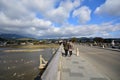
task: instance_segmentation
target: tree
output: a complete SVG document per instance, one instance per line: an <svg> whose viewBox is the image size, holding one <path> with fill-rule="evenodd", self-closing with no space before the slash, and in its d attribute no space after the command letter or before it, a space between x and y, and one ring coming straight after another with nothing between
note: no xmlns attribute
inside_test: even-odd
<svg viewBox="0 0 120 80"><path fill-rule="evenodd" d="M76 37L72 37L74 38L71 38L72 43L73 42L77 42L77 38Z"/></svg>
<svg viewBox="0 0 120 80"><path fill-rule="evenodd" d="M93 40L98 43L102 42L103 44L104 40L104 39L100 37L95 37Z"/></svg>

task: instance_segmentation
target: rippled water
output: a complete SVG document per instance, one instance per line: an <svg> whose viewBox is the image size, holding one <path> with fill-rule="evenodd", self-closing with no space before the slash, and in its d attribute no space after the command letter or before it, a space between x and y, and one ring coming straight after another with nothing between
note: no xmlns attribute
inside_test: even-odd
<svg viewBox="0 0 120 80"><path fill-rule="evenodd" d="M40 71L38 68L39 66L39 58L40 54L47 60L49 60L52 56L52 49L45 49L44 51L36 52L17 52L13 53L15 52L10 53L0 52L0 80L34 80L36 76L37 76Z"/></svg>

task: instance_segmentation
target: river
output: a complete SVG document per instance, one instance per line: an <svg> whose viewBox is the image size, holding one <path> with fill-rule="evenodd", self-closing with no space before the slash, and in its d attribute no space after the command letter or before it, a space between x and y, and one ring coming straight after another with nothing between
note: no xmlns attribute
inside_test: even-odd
<svg viewBox="0 0 120 80"><path fill-rule="evenodd" d="M40 54L46 59L44 60L49 60L52 56L52 49L44 49L43 51L29 52L4 52L0 51L0 80L34 80L40 71L38 68L39 66L39 58ZM2 50L1 48L0 50Z"/></svg>

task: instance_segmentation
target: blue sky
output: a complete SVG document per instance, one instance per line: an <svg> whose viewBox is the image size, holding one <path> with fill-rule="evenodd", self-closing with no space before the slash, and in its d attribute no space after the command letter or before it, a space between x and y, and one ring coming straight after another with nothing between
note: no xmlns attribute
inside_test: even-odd
<svg viewBox="0 0 120 80"><path fill-rule="evenodd" d="M7 0L0 0L0 33L10 33L14 34L27 35L37 38L59 38L78 37L94 37L113 38L120 38L120 8L119 10L120 5L119 0L18 0L10 0L9 4Z"/></svg>

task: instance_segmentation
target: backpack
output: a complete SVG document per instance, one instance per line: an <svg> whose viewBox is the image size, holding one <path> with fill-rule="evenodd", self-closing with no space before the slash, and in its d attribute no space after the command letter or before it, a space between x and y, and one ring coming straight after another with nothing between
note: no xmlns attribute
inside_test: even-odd
<svg viewBox="0 0 120 80"><path fill-rule="evenodd" d="M69 49L72 49L73 48L72 44L69 44Z"/></svg>
<svg viewBox="0 0 120 80"><path fill-rule="evenodd" d="M69 48L68 44L65 44L64 47L64 49L68 50Z"/></svg>

